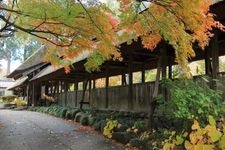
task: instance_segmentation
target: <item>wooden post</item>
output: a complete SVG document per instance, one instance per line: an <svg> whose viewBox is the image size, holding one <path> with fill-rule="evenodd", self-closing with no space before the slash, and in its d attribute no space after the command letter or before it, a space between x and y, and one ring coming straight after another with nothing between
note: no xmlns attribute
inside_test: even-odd
<svg viewBox="0 0 225 150"><path fill-rule="evenodd" d="M29 107L31 104L30 100L29 99L29 84L28 82L26 90L26 94L27 98L26 97L27 101Z"/></svg>
<svg viewBox="0 0 225 150"><path fill-rule="evenodd" d="M108 70L109 72L108 68L108 64L106 64L106 74L105 87L105 95L106 99L105 108L108 108L109 102L109 96L108 92L109 82L109 75Z"/></svg>
<svg viewBox="0 0 225 150"><path fill-rule="evenodd" d="M167 76L167 50L166 45L162 45L164 46L160 49L160 53L162 58L161 62L162 74L162 81L166 80ZM165 100L169 99L168 98L167 95L167 91L166 87L162 86L161 85L162 94Z"/></svg>
<svg viewBox="0 0 225 150"><path fill-rule="evenodd" d="M58 103L59 100L59 81L57 79L56 84L56 99Z"/></svg>
<svg viewBox="0 0 225 150"><path fill-rule="evenodd" d="M129 79L128 92L128 109L130 112L133 108L133 72L132 57L132 53L131 51L129 55L128 70L129 74L127 75L129 75Z"/></svg>
<svg viewBox="0 0 225 150"><path fill-rule="evenodd" d="M145 64L143 62L142 67L142 83L145 83Z"/></svg>
<svg viewBox="0 0 225 150"><path fill-rule="evenodd" d="M92 86L92 80L90 78L89 83L89 104L91 100L91 96Z"/></svg>
<svg viewBox="0 0 225 150"><path fill-rule="evenodd" d="M52 81L48 81L50 82L50 92L51 92L50 96L52 96L53 92L53 86Z"/></svg>
<svg viewBox="0 0 225 150"><path fill-rule="evenodd" d="M208 45L208 47L206 47L205 52L205 74L209 76L213 75L212 74L212 72L210 71L212 71L210 58L211 54L210 55L211 51L211 49Z"/></svg>
<svg viewBox="0 0 225 150"><path fill-rule="evenodd" d="M87 87L87 85L88 81L86 80L84 81L83 82L83 88L82 99L80 103L80 109L84 108L83 107L83 105L85 98L85 94Z"/></svg>
<svg viewBox="0 0 225 150"><path fill-rule="evenodd" d="M219 52L218 37L218 32L219 31L215 30L215 34L213 38L212 39L211 45L212 59L212 79L217 79L218 78L219 66ZM214 80L212 82L212 89L216 89L215 90L217 89L216 81Z"/></svg>
<svg viewBox="0 0 225 150"><path fill-rule="evenodd" d="M62 95L63 89L63 81L61 81L60 84L60 92Z"/></svg>
<svg viewBox="0 0 225 150"><path fill-rule="evenodd" d="M34 106L38 103L35 102L37 102L36 97L37 99L37 84L36 86L35 81L33 81L32 84L32 103Z"/></svg>
<svg viewBox="0 0 225 150"><path fill-rule="evenodd" d="M148 126L151 130L153 126L153 122L154 118L153 117L155 109L156 103L155 99L159 92L159 84L160 80L161 66L162 56L159 56L159 58L157 66L157 70L156 79L155 81L153 94L150 100L149 104L148 119Z"/></svg>
<svg viewBox="0 0 225 150"><path fill-rule="evenodd" d="M162 46L164 47L160 49L160 52L162 56L162 65L161 63L162 71L162 80L165 80L167 75L167 68L166 70L167 64L167 51L166 46Z"/></svg>
<svg viewBox="0 0 225 150"><path fill-rule="evenodd" d="M168 62L169 60L168 69L168 78L170 79L174 78L172 76L172 62L173 60L171 56L169 56L168 60L169 58Z"/></svg>
<svg viewBox="0 0 225 150"><path fill-rule="evenodd" d="M122 81L121 85L127 85L126 80L126 76L124 72L122 75Z"/></svg>
<svg viewBox="0 0 225 150"><path fill-rule="evenodd" d="M64 89L65 97L65 106L67 106L67 101L68 87L68 83L69 82L65 81L65 86L64 84L65 89L64 87L65 91Z"/></svg>
<svg viewBox="0 0 225 150"><path fill-rule="evenodd" d="M96 81L97 80L93 79L93 89L97 88L96 87Z"/></svg>
<svg viewBox="0 0 225 150"><path fill-rule="evenodd" d="M78 96L77 98L78 93L77 95L78 89L78 82L73 83L75 84L75 91L74 89L75 93L75 105L77 108L78 104Z"/></svg>

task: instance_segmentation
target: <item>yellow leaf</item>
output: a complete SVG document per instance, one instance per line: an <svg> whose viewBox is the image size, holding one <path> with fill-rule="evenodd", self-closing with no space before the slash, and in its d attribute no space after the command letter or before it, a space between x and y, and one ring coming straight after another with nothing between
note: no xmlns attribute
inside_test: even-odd
<svg viewBox="0 0 225 150"><path fill-rule="evenodd" d="M190 137L190 141L192 144L196 144L197 140L198 142L198 136L197 138L196 134L192 133L188 136Z"/></svg>
<svg viewBox="0 0 225 150"><path fill-rule="evenodd" d="M194 148L194 147L189 141L185 141L185 144L184 145L186 150L193 150Z"/></svg>
<svg viewBox="0 0 225 150"><path fill-rule="evenodd" d="M198 121L194 120L194 124L192 126L192 130L196 130L200 129L200 127Z"/></svg>
<svg viewBox="0 0 225 150"><path fill-rule="evenodd" d="M213 145L209 145L200 144L196 145L195 145L193 149L194 150L214 150L214 146Z"/></svg>
<svg viewBox="0 0 225 150"><path fill-rule="evenodd" d="M163 150L170 150L174 149L175 145L172 143L165 143L163 147Z"/></svg>
<svg viewBox="0 0 225 150"><path fill-rule="evenodd" d="M222 133L216 130L216 131L209 132L208 134L209 136L213 142L217 142L220 138L222 135Z"/></svg>
<svg viewBox="0 0 225 150"><path fill-rule="evenodd" d="M219 146L221 150L225 150L225 136L224 134L220 140L219 145Z"/></svg>

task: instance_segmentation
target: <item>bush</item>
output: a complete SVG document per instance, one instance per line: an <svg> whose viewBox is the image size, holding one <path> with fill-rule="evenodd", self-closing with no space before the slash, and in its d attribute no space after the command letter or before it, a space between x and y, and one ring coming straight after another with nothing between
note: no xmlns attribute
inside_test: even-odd
<svg viewBox="0 0 225 150"><path fill-rule="evenodd" d="M199 120L206 121L205 116L211 115L216 116L221 115L225 112L223 112L224 103L222 103L221 93L217 91L215 91L211 89L206 85L203 86L202 84L203 83L198 80L194 81L185 79L187 80L177 80L175 81L167 80L164 85L169 91L170 95L170 100L166 101L162 99L158 100L159 105L156 111L157 115L161 116L165 116L170 119L191 119L193 115L199 118L201 119Z"/></svg>
<svg viewBox="0 0 225 150"><path fill-rule="evenodd" d="M59 108L59 113L61 118L65 118L65 117L67 110L66 108L61 108L60 110Z"/></svg>
<svg viewBox="0 0 225 150"><path fill-rule="evenodd" d="M139 138L134 138L129 141L130 146L135 147L142 149L144 149L145 150L150 148L150 145L148 144L148 140L143 140Z"/></svg>
<svg viewBox="0 0 225 150"><path fill-rule="evenodd" d="M66 113L65 118L68 119L72 119L72 114L70 110L69 109Z"/></svg>
<svg viewBox="0 0 225 150"><path fill-rule="evenodd" d="M112 133L112 139L114 139L119 142L123 144L125 144L129 143L130 140L136 137L134 134L126 132L116 132Z"/></svg>
<svg viewBox="0 0 225 150"><path fill-rule="evenodd" d="M91 126L95 123L96 119L96 118L91 115L89 115L88 118L88 124Z"/></svg>
<svg viewBox="0 0 225 150"><path fill-rule="evenodd" d="M177 147L182 147L186 149L186 150L199 149L218 149L224 150L225 148L225 123L223 119L221 119L221 121L217 123L215 119L211 116L209 116L208 119L208 123L205 127L201 127L201 126L197 120L194 120L193 124L191 128L192 130L190 133L186 132L180 135L178 134L174 131L171 132L171 134L168 139L164 140L164 144L163 149L166 150L171 150L179 148Z"/></svg>
<svg viewBox="0 0 225 150"><path fill-rule="evenodd" d="M15 98L13 102L11 102L11 104L15 104L17 107L20 106L26 106L27 105L27 101L24 100L19 98Z"/></svg>
<svg viewBox="0 0 225 150"><path fill-rule="evenodd" d="M8 103L10 103L14 101L16 97L17 99L17 96L15 95L6 95L8 96L3 96L1 97L3 101L3 102Z"/></svg>
<svg viewBox="0 0 225 150"><path fill-rule="evenodd" d="M101 132L103 131L106 124L106 120L102 119L103 120L96 120L93 125L94 129L98 131L102 131Z"/></svg>
<svg viewBox="0 0 225 150"><path fill-rule="evenodd" d="M83 125L88 125L88 115L86 114L82 115L81 115L80 119L80 123Z"/></svg>
<svg viewBox="0 0 225 150"><path fill-rule="evenodd" d="M76 114L82 111L79 109L74 109L71 111L72 117L73 118L75 118Z"/></svg>
<svg viewBox="0 0 225 150"><path fill-rule="evenodd" d="M103 131L103 135L107 136L108 138L112 138L112 134L116 128L118 128L122 125L120 124L119 123L117 120L113 120L109 119L110 120L107 120L106 126L105 126Z"/></svg>
<svg viewBox="0 0 225 150"><path fill-rule="evenodd" d="M75 121L78 122L80 122L80 118L84 115L86 115L82 112L78 112L75 117Z"/></svg>

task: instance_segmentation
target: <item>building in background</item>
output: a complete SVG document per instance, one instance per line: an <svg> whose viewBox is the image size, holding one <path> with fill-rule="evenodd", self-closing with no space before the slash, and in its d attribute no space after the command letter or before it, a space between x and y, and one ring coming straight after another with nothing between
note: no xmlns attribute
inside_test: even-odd
<svg viewBox="0 0 225 150"><path fill-rule="evenodd" d="M0 77L0 96L9 95L13 94L12 93L12 91L7 90L7 88L13 85L15 81L11 79L4 77Z"/></svg>

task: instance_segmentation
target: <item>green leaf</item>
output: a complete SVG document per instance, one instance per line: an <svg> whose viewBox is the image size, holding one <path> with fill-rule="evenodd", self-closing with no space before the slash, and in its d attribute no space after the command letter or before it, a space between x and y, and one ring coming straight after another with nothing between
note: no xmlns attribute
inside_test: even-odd
<svg viewBox="0 0 225 150"><path fill-rule="evenodd" d="M221 150L224 150L225 148L225 136L224 134L220 140L219 145L219 146Z"/></svg>
<svg viewBox="0 0 225 150"><path fill-rule="evenodd" d="M209 136L213 142L215 142L219 141L219 140L222 135L222 133L216 130L217 131L212 131L208 133Z"/></svg>
<svg viewBox="0 0 225 150"><path fill-rule="evenodd" d="M176 145L181 145L184 141L184 140L181 136L177 135L176 138Z"/></svg>
<svg viewBox="0 0 225 150"><path fill-rule="evenodd" d="M208 120L210 125L211 125L215 126L216 124L216 122L214 118L212 117L214 116L209 115Z"/></svg>

